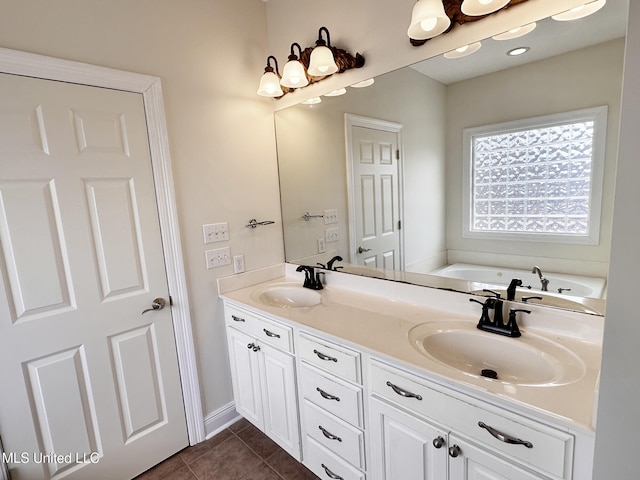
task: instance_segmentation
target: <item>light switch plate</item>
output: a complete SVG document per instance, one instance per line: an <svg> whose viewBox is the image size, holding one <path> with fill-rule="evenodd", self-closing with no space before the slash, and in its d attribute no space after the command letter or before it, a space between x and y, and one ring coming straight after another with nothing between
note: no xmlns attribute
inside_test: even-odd
<svg viewBox="0 0 640 480"><path fill-rule="evenodd" d="M203 227L204 243L207 244L216 242L220 242L229 240L229 234L228 225L227 221L222 223L206 224Z"/></svg>
<svg viewBox="0 0 640 480"><path fill-rule="evenodd" d="M231 259L229 246L224 248L208 250L205 253L206 261L206 265L207 269L215 268L231 264Z"/></svg>
<svg viewBox="0 0 640 480"><path fill-rule="evenodd" d="M339 237L338 228L327 228L329 229L325 229L325 239L326 243L335 242L339 240Z"/></svg>
<svg viewBox="0 0 640 480"><path fill-rule="evenodd" d="M325 244L325 239L323 238L318 238L317 241L317 253L321 254L326 252Z"/></svg>
<svg viewBox="0 0 640 480"><path fill-rule="evenodd" d="M327 209L329 210L324 210L324 223L327 224L334 224L338 222L338 210L336 209Z"/></svg>

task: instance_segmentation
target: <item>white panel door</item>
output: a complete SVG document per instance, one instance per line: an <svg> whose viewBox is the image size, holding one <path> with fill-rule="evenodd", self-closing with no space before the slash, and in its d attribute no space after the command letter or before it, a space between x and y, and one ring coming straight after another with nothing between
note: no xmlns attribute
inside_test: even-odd
<svg viewBox="0 0 640 480"><path fill-rule="evenodd" d="M400 194L398 133L360 126L351 126L350 145L351 172L353 176L351 197L353 198L352 224L355 229L352 257L358 265L395 270L401 269L400 212Z"/></svg>
<svg viewBox="0 0 640 480"><path fill-rule="evenodd" d="M188 445L170 307L142 313L158 297L169 301L155 197L143 101L139 94L3 74L0 77L0 364L2 368L2 392L0 396L0 431L6 456L14 454L9 465L13 479L68 478L130 478Z"/></svg>
<svg viewBox="0 0 640 480"><path fill-rule="evenodd" d="M442 480L447 479L447 447L446 442L447 432L376 399L372 398L370 402L370 429L372 468L369 469L374 480Z"/></svg>
<svg viewBox="0 0 640 480"><path fill-rule="evenodd" d="M455 457L451 456L449 460L450 466L450 473L449 480L533 480L547 477L528 472L498 457L459 438L454 435L450 435L449 441L450 447L456 449Z"/></svg>

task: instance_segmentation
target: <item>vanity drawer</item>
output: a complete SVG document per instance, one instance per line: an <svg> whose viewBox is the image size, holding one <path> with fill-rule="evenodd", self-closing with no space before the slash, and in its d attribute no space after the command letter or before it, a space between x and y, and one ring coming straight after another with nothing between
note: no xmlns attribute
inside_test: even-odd
<svg viewBox="0 0 640 480"><path fill-rule="evenodd" d="M359 353L329 342L301 333L299 336L299 355L301 359L318 367L326 371L356 383L361 383L361 378L360 355Z"/></svg>
<svg viewBox="0 0 640 480"><path fill-rule="evenodd" d="M314 439L322 445L332 451L358 468L364 468L364 443L362 431L327 413L307 400L303 400L303 415L306 434Z"/></svg>
<svg viewBox="0 0 640 480"><path fill-rule="evenodd" d="M225 317L226 323L253 336L258 340L265 342L291 353L293 352L293 333L292 328L246 311L229 305L225 305Z"/></svg>
<svg viewBox="0 0 640 480"><path fill-rule="evenodd" d="M462 434L493 452L526 464L531 468L560 479L571 479L574 439L572 435L529 420L511 412L471 399L465 401L430 388L428 381L374 360L371 364L372 393L419 415L445 425L453 431ZM495 437L510 437L531 443L531 448L525 445L508 443ZM489 433L489 429L493 429L495 436Z"/></svg>
<svg viewBox="0 0 640 480"><path fill-rule="evenodd" d="M362 389L335 378L330 378L316 369L302 363L299 373L300 385L300 397L306 399L336 416L355 426L362 426L363 412L362 393Z"/></svg>
<svg viewBox="0 0 640 480"><path fill-rule="evenodd" d="M304 455L303 464L319 477L323 479L364 480L365 476L364 473L358 470L336 455L323 447L310 436L305 436Z"/></svg>

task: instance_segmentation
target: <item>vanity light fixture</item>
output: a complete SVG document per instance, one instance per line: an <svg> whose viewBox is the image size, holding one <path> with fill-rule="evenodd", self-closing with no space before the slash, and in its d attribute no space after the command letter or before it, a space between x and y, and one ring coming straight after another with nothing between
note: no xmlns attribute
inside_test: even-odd
<svg viewBox="0 0 640 480"><path fill-rule="evenodd" d="M502 8L509 3L510 0L464 0L461 6L461 10L465 15L474 16L481 16L493 13Z"/></svg>
<svg viewBox="0 0 640 480"><path fill-rule="evenodd" d="M352 88L364 88L374 84L375 80L374 78L369 78L371 79L364 80L351 85Z"/></svg>
<svg viewBox="0 0 640 480"><path fill-rule="evenodd" d="M450 51L445 53L443 56L448 59L456 59L464 57L469 55L475 52L481 48L481 42L474 42L476 43L469 44Z"/></svg>
<svg viewBox="0 0 640 480"><path fill-rule="evenodd" d="M418 0L414 6L412 12L411 21L407 33L410 39L421 40L427 40L443 33L451 27L451 21L445 11L444 6L441 0Z"/></svg>
<svg viewBox="0 0 640 480"><path fill-rule="evenodd" d="M535 29L537 25L535 22L515 28L503 33L491 37L495 40L501 41L505 40L509 40L521 37L529 33Z"/></svg>
<svg viewBox="0 0 640 480"><path fill-rule="evenodd" d="M306 75L305 67L299 59L302 55L302 50L299 44L294 42L291 46L291 52L288 58L288 61L285 65L280 83L283 86L290 88L298 88L306 86L309 82ZM299 54L299 56L294 53L294 48L297 47Z"/></svg>
<svg viewBox="0 0 640 480"><path fill-rule="evenodd" d="M270 97L281 97L284 93L280 85L280 76L278 70L278 66L277 59L273 56L268 56L267 63L263 76L261 78L257 94L261 96ZM275 64L275 70L270 64L271 58Z"/></svg>
<svg viewBox="0 0 640 480"><path fill-rule="evenodd" d="M324 26L319 29L318 38L310 56L309 66L307 70L310 75L318 77L330 75L338 71L338 67L336 64L332 50L330 48L330 37L328 29ZM326 43L322 36L322 32L324 31L326 35Z"/></svg>
<svg viewBox="0 0 640 480"><path fill-rule="evenodd" d="M606 0L595 0L574 8L562 13L552 16L551 18L558 21L569 21L578 19L583 18L596 12L602 8L606 4Z"/></svg>
<svg viewBox="0 0 640 480"><path fill-rule="evenodd" d="M518 56L527 53L530 49L530 47L517 47L508 51L507 54L509 56Z"/></svg>

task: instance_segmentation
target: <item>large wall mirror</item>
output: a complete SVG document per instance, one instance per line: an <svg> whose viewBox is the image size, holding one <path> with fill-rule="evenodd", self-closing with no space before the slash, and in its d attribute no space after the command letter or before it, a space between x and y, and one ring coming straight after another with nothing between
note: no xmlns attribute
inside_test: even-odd
<svg viewBox="0 0 640 480"><path fill-rule="evenodd" d="M464 58L448 59L441 56L377 77L372 85L364 88L350 88L341 96L323 96L320 103L294 106L276 112L275 117L286 261L299 264L324 264L337 255L344 260L333 264L348 272L435 287L475 293L487 288L504 294L512 278L523 280L515 299L604 315L614 191L627 8L627 1L610 1L595 15L571 22L542 19L531 33L513 40L486 39L478 51ZM579 244L494 237L485 240L463 234L465 173L463 140L466 129L595 108L607 107L602 176L590 188L602 191L599 207L599 235L595 242ZM516 47L530 47L525 54L513 57L505 53ZM544 292L541 278L549 281Z"/></svg>

